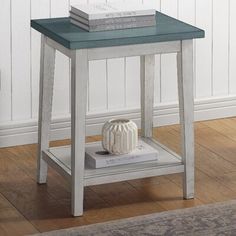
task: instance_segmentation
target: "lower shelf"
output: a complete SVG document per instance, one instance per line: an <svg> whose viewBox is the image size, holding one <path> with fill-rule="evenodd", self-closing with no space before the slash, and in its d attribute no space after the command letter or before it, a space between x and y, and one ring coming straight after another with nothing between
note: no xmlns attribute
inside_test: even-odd
<svg viewBox="0 0 236 236"><path fill-rule="evenodd" d="M152 139L143 138L142 140L146 142L155 148L159 151L158 160L131 164L97 169L92 169L85 165L84 182L85 186L95 185L122 181L141 178L165 175L184 172L184 166L181 160L181 157L176 154L166 147ZM70 146L65 146L61 147L55 147L43 152L43 159L54 169L71 181L71 150ZM85 145L90 145L89 143Z"/></svg>

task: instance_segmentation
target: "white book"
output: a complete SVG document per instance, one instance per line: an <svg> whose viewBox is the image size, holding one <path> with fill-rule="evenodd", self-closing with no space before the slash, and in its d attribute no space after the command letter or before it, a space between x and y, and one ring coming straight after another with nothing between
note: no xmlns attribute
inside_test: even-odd
<svg viewBox="0 0 236 236"><path fill-rule="evenodd" d="M140 139L137 148L132 152L128 154L120 155L114 155L107 152L103 150L101 144L97 143L91 144L85 148L85 154L86 152L85 159L86 165L92 168L101 168L114 166L128 164L141 162L152 161L156 161L158 157L158 151L154 148L148 144L141 140Z"/></svg>
<svg viewBox="0 0 236 236"><path fill-rule="evenodd" d="M135 4L127 2L128 3L106 3L86 4L72 5L71 7L71 11L75 14L76 14L88 20L104 19L108 18L125 17L137 16L150 15L154 15L156 14L156 10L146 4L139 4L137 3Z"/></svg>

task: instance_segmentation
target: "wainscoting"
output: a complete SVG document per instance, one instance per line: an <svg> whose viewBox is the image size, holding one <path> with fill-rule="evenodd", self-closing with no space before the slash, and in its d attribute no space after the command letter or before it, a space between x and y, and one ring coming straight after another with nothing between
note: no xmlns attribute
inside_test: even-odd
<svg viewBox="0 0 236 236"><path fill-rule="evenodd" d="M22 1L16 0L1 0L0 17L0 141L0 147L36 142L37 137L37 123L39 64L40 34L30 28L30 19L67 16L70 4L85 2L88 0L26 0ZM236 67L233 63L236 59L236 15L232 13L236 11L236 2L232 0L144 0L153 5L156 9L202 28L206 30L206 38L195 41L194 52L196 113L195 120L211 119L236 115ZM100 133L101 126L105 120L115 115L126 116L139 120L139 58L133 57L131 58L124 58L94 61L90 61L90 71L88 105L88 135ZM155 101L155 124L160 125L178 123L177 100L176 55L156 55ZM53 115L55 118L52 126L53 132L51 138L55 139L69 137L70 89L70 60L61 54L57 52ZM106 0L89 0L89 2L103 2ZM141 0L125 0L128 1L141 2Z"/></svg>

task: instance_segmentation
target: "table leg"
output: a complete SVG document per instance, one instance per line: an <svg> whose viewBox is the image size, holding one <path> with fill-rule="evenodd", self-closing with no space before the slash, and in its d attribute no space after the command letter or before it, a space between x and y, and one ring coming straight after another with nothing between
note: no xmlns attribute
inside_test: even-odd
<svg viewBox="0 0 236 236"><path fill-rule="evenodd" d="M144 137L152 137L153 129L153 114L154 92L154 88L155 66L155 55L147 55L145 56L141 56L140 60L141 78L141 136Z"/></svg>
<svg viewBox="0 0 236 236"><path fill-rule="evenodd" d="M71 180L72 188L71 187L72 195L72 214L75 216L80 216L83 214L84 178L84 172L85 150L85 141L86 129L85 127L87 103L87 85L89 77L88 58L87 50L85 49L73 51L71 65L71 114L71 143L71 168L72 182Z"/></svg>
<svg viewBox="0 0 236 236"><path fill-rule="evenodd" d="M38 155L37 176L37 180L39 184L46 183L47 175L47 166L46 162L42 158L42 151L49 148L50 134L50 125L52 108L53 88L54 81L55 59L55 50L46 44L46 37L42 34L41 43L41 50L40 73L40 80L39 103L39 107L38 138Z"/></svg>
<svg viewBox="0 0 236 236"><path fill-rule="evenodd" d="M182 141L182 155L185 168L183 182L184 199L190 199L194 198L194 128L193 124L194 120L194 111L193 88L193 40L182 40L182 50L177 54L178 74L178 84L179 98L180 118Z"/></svg>

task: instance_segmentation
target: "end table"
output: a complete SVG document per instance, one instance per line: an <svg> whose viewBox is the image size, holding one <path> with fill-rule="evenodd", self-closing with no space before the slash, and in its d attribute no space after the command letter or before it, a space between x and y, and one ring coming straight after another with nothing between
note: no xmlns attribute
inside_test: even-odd
<svg viewBox="0 0 236 236"><path fill-rule="evenodd" d="M40 19L31 21L31 26L42 34L41 47L39 120L38 125L39 129L38 175L38 184L46 184L48 164L70 182L71 188L72 215L80 217L83 213L83 204L84 186L95 185L133 179L179 173L183 173L183 195L186 200L194 197L194 137L193 122L194 118L193 95L193 38L204 38L204 31L161 13L157 11L157 26L151 27L90 33L70 23L69 18ZM140 163L97 169L92 169L85 166L85 130L87 95L87 83L89 75L89 61L102 59L123 57L140 56L141 66L141 138L159 151L158 161ZM152 138L153 120L154 78L155 54L163 54L166 53L177 53L179 102L182 137L182 158ZM55 59L55 50L60 51L71 59L71 146L65 147L49 148L49 139L52 105Z"/></svg>

